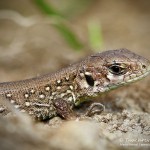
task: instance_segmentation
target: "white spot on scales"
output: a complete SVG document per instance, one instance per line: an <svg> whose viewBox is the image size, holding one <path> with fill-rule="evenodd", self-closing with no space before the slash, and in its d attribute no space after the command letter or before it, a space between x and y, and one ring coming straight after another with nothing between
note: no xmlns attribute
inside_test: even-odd
<svg viewBox="0 0 150 150"><path fill-rule="evenodd" d="M6 95L7 98L11 98L12 96L13 95L9 93L7 94Z"/></svg>
<svg viewBox="0 0 150 150"><path fill-rule="evenodd" d="M25 93L27 94L24 94L24 97L27 98L29 97L29 94Z"/></svg>
<svg viewBox="0 0 150 150"><path fill-rule="evenodd" d="M45 97L45 95L44 94L40 94L39 97L40 99L44 99Z"/></svg>
<svg viewBox="0 0 150 150"><path fill-rule="evenodd" d="M50 87L48 86L46 86L45 89L46 91L50 91Z"/></svg>
<svg viewBox="0 0 150 150"><path fill-rule="evenodd" d="M25 102L25 104L27 107L30 106L30 102Z"/></svg>

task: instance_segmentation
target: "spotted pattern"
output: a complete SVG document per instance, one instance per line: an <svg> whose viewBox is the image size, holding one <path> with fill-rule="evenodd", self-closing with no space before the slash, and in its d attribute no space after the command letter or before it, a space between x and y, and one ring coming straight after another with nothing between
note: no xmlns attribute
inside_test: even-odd
<svg viewBox="0 0 150 150"><path fill-rule="evenodd" d="M54 105L53 106L53 101L57 100L59 98L68 102L71 103L74 101L75 96L74 92L75 88L71 83L70 80L71 80L75 77L71 77L67 76L61 79L58 79L54 81L44 85L37 87L37 86L20 90L20 94L14 92L6 93L5 96L10 102L10 103L14 105L15 108L20 110L22 112L26 112L35 117L40 118L46 118L46 116L51 116L56 115L56 111Z"/></svg>

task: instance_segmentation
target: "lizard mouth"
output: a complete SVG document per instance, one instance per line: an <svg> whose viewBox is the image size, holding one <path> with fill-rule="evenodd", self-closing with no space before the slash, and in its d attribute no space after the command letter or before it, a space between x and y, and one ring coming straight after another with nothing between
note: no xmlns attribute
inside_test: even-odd
<svg viewBox="0 0 150 150"><path fill-rule="evenodd" d="M131 83L142 79L150 74L150 70L148 71L147 71L143 74L132 79L130 79L126 82L123 83Z"/></svg>
<svg viewBox="0 0 150 150"><path fill-rule="evenodd" d="M121 81L123 82L119 83L109 86L108 87L109 90L115 89L121 86L129 84L135 82L144 78L150 74L150 69L149 69L144 73L143 73L140 75L134 78L132 78L126 81Z"/></svg>
<svg viewBox="0 0 150 150"><path fill-rule="evenodd" d="M130 83L140 80L144 78L150 74L150 65L147 70L145 72L138 76L134 78L127 80L129 81L124 82L126 85L126 83Z"/></svg>

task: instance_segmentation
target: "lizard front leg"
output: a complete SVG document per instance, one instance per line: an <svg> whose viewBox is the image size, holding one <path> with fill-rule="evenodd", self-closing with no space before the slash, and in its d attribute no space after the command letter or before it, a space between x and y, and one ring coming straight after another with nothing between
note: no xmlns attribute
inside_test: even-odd
<svg viewBox="0 0 150 150"><path fill-rule="evenodd" d="M57 99L53 101L53 104L56 110L57 114L64 118L65 119L69 120L75 118L76 118L76 114L73 112L72 107L68 102L62 99Z"/></svg>

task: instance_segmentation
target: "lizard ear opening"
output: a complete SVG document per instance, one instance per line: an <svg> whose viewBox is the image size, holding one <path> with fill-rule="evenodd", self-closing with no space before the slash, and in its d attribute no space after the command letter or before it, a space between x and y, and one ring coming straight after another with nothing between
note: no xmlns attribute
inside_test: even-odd
<svg viewBox="0 0 150 150"><path fill-rule="evenodd" d="M90 75L86 75L85 73L85 78L87 83L89 84L87 85L94 86L94 80L92 76Z"/></svg>

